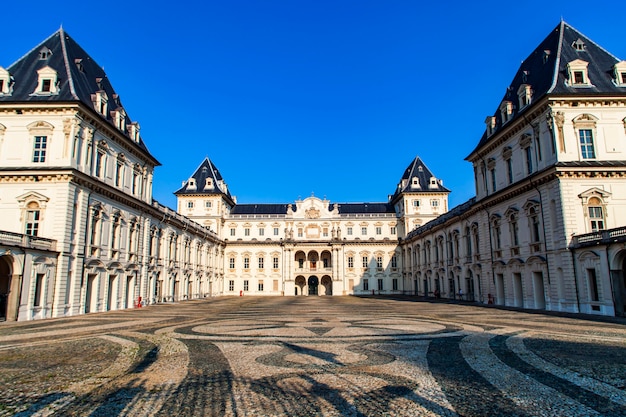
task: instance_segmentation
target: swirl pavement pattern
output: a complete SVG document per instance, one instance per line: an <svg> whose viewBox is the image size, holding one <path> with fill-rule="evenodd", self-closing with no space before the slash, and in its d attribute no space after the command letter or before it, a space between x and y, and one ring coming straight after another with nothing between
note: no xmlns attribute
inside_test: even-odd
<svg viewBox="0 0 626 417"><path fill-rule="evenodd" d="M0 416L440 416L626 416L626 320L565 317L458 304L417 302L410 298L396 299L341 297L241 297L195 301L36 322L0 324Z"/></svg>

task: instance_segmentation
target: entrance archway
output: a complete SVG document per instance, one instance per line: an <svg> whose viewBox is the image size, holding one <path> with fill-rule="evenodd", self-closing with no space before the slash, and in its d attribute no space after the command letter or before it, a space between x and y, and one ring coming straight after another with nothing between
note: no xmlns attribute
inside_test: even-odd
<svg viewBox="0 0 626 417"><path fill-rule="evenodd" d="M10 258L6 256L2 256L0 259L0 320L7 320L8 314L9 295L11 287L11 265L9 261Z"/></svg>
<svg viewBox="0 0 626 417"><path fill-rule="evenodd" d="M610 273L610 277L612 281L615 315L617 316L626 317L626 250L619 251L614 259Z"/></svg>
<svg viewBox="0 0 626 417"><path fill-rule="evenodd" d="M317 276L310 276L308 280L308 295L318 295L318 292L319 280Z"/></svg>
<svg viewBox="0 0 626 417"><path fill-rule="evenodd" d="M295 295L304 295L304 288L306 285L306 279L302 276L297 276L295 280Z"/></svg>
<svg viewBox="0 0 626 417"><path fill-rule="evenodd" d="M321 295L332 295L332 281L330 277L328 276L324 276L321 281L321 284L323 288L323 294Z"/></svg>

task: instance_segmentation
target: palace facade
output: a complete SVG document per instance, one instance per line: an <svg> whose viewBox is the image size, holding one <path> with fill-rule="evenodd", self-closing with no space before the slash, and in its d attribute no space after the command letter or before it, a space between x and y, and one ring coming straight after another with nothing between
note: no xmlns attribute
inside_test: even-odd
<svg viewBox="0 0 626 417"><path fill-rule="evenodd" d="M419 157L412 159L387 201L366 203L333 202L313 196L285 204L238 204L216 166L207 157L175 193L179 203L176 212L152 199L153 170L159 163L149 151L141 135L139 124L131 119L102 69L62 28L6 69L0 67L0 278L0 320L27 320L136 307L147 304L223 295L328 295L403 294L449 298L525 308L624 316L626 305L626 61L621 61L562 21L520 66L495 113L487 117L485 133L467 159L474 166L476 197L448 211L448 190Z"/></svg>

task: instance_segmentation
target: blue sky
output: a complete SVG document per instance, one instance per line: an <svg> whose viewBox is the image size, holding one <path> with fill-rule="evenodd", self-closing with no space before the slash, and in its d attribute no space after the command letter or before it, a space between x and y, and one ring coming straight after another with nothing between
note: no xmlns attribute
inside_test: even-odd
<svg viewBox="0 0 626 417"><path fill-rule="evenodd" d="M450 208L475 195L471 165L464 160L482 135L485 117L494 113L519 64L558 23L563 19L622 60L626 58L626 28L622 13L612 6L579 1L543 1L433 2L427 6L418 1L297 1L164 1L114 3L87 1L44 2L38 0L3 4L3 22L0 26L0 65L6 67L62 26L106 71L131 119L140 123L145 143L163 166L157 168L153 196L162 203L175 208L174 192L207 155L217 165L239 203L290 202L313 194L338 202L386 202L406 167L417 154L451 191Z"/></svg>

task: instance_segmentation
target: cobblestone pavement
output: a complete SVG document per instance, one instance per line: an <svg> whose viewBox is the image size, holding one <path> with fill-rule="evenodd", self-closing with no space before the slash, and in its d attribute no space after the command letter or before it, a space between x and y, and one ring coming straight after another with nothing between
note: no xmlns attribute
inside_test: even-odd
<svg viewBox="0 0 626 417"><path fill-rule="evenodd" d="M0 323L0 416L391 416L561 416L626 416L626 321L595 321L495 309L468 305L354 297L227 297L60 319L18 323Z"/></svg>

